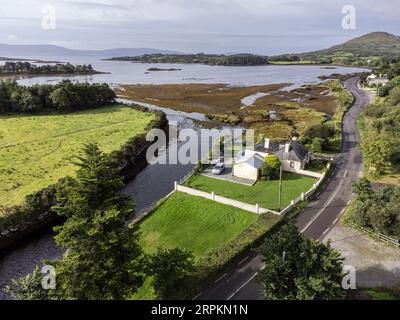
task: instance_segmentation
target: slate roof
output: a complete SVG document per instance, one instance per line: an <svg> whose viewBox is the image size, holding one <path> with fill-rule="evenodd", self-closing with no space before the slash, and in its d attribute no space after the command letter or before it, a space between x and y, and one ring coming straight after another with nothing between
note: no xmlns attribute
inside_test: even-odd
<svg viewBox="0 0 400 320"><path fill-rule="evenodd" d="M309 153L309 151L306 147L294 140L290 141L289 153L285 152L285 145L280 145L279 149L275 154L280 160L284 160L301 162L304 161Z"/></svg>

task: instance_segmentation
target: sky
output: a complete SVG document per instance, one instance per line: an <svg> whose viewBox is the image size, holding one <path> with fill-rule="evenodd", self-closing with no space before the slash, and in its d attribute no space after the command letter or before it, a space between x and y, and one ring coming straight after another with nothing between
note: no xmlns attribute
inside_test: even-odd
<svg viewBox="0 0 400 320"><path fill-rule="evenodd" d="M75 49L104 49L124 47L143 47L174 50L183 52L230 53L244 52L262 54L296 53L324 48L372 31L384 31L400 35L400 0L213 0L2 0L0 4L0 43L17 44L53 44ZM344 29L341 22L345 15L342 10L347 4L355 8L355 29Z"/></svg>

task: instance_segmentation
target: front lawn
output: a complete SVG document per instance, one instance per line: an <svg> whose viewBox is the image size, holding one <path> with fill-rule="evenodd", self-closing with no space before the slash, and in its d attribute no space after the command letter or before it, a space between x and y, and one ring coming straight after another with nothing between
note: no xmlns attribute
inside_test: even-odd
<svg viewBox="0 0 400 320"><path fill-rule="evenodd" d="M191 251L196 259L203 257L208 253L232 240L257 219L257 215L237 208L225 205L206 199L177 192L159 206L151 216L143 221L140 226L141 236L141 243L144 249L148 253L155 253L158 248L176 248L185 249Z"/></svg>
<svg viewBox="0 0 400 320"><path fill-rule="evenodd" d="M277 211L279 210L279 180L267 181L258 181L254 186L248 186L240 184L207 177L200 174L189 179L186 183L187 186L200 190L208 192L214 191L215 194L236 200L252 204L258 203L261 207ZM292 173L285 172L283 176L282 197L282 209L290 204L291 200L298 198L302 192L308 191L316 181L316 179L299 175Z"/></svg>
<svg viewBox="0 0 400 320"><path fill-rule="evenodd" d="M184 285L184 297L189 298L198 293L208 278L216 271L220 272L220 268L248 246L265 234L280 221L280 217L272 214L257 215L243 210L206 199L179 192L175 193L158 206L149 216L140 221L140 243L146 253L151 254L156 252L158 248L177 248L189 250L194 255L196 271L194 273L193 278ZM152 278L148 277L138 292L132 295L129 299L141 300L158 299L152 285Z"/></svg>

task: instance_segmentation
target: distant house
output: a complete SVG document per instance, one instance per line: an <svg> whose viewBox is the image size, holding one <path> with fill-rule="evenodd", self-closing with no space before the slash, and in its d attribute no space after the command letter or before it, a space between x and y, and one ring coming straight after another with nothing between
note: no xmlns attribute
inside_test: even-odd
<svg viewBox="0 0 400 320"><path fill-rule="evenodd" d="M378 75L372 74L367 77L367 82L369 86L382 86L386 85L389 81L390 80L386 77L381 75Z"/></svg>
<svg viewBox="0 0 400 320"><path fill-rule="evenodd" d="M306 147L294 140L284 143L286 144L273 145L270 143L270 139L265 139L264 144L256 147L255 150L246 150L243 156L234 163L232 174L236 177L253 180L257 180L259 176L259 170L264 162L266 156L273 154L277 156L281 161L283 170L294 172L298 172L305 169L305 165L311 160L311 152Z"/></svg>

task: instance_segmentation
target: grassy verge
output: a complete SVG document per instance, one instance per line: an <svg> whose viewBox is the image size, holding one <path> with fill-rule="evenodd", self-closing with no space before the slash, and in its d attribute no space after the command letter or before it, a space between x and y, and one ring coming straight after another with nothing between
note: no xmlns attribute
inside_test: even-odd
<svg viewBox="0 0 400 320"><path fill-rule="evenodd" d="M252 186L248 186L212 178L200 175L195 175L185 183L188 186L200 190L208 192L214 191L217 195L252 204L258 203L263 208L274 210L279 210L279 180L261 181ZM309 190L315 182L314 178L307 177L285 172L283 176L282 199L282 206L285 207L289 205L291 201L299 197L301 193Z"/></svg>
<svg viewBox="0 0 400 320"><path fill-rule="evenodd" d="M18 205L24 200L25 196L57 182L60 178L70 175L74 176L75 166L70 162L78 155L84 143L91 142L97 142L103 151L107 153L120 149L128 140L136 135L144 132L148 123L156 117L150 112L144 112L121 105L115 105L94 110L58 115L20 116L16 115L0 117L0 206Z"/></svg>
<svg viewBox="0 0 400 320"><path fill-rule="evenodd" d="M329 152L340 152L342 145L342 124L344 116L349 109L352 105L354 101L353 95L345 89L340 80L333 80L328 82L328 85L331 91L336 98L337 102L337 109L334 114L332 118L328 123L329 124L336 129L336 134L328 142L328 148L327 148Z"/></svg>

